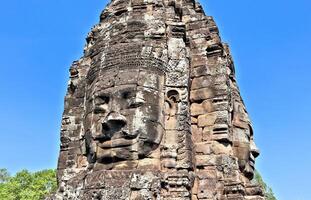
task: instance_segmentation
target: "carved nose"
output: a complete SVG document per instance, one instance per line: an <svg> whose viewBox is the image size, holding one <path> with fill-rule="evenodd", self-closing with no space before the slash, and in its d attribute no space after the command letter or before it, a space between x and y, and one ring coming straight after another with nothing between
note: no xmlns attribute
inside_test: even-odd
<svg viewBox="0 0 311 200"><path fill-rule="evenodd" d="M251 146L251 152L254 157L255 158L256 158L260 155L260 151L254 142L255 141L251 141L250 148Z"/></svg>
<svg viewBox="0 0 311 200"><path fill-rule="evenodd" d="M103 124L102 123L103 133L106 135L112 137L112 134L118 132L124 127L125 127L126 123L126 118L124 116L117 113L111 113L107 118Z"/></svg>

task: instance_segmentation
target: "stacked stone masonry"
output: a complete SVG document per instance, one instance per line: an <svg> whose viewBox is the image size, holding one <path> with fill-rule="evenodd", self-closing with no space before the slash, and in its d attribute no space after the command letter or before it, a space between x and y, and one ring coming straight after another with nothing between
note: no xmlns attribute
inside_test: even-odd
<svg viewBox="0 0 311 200"><path fill-rule="evenodd" d="M260 154L254 143L252 126L239 91L235 77L234 65L228 46L221 41L217 27L212 17L206 16L200 4L194 0L112 0L100 16L100 21L88 35L83 58L74 62L70 69L70 77L63 115L61 133L61 146L58 165L58 192L47 199L64 200L179 200L264 200L262 188L252 183L255 159Z"/></svg>

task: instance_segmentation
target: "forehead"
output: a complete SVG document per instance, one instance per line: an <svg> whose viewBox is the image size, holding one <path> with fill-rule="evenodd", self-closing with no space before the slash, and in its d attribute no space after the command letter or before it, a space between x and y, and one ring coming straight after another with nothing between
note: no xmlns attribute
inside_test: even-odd
<svg viewBox="0 0 311 200"><path fill-rule="evenodd" d="M139 86L153 89L159 91L163 90L164 83L165 79L164 73L160 71L155 69L141 68L132 69L124 68L125 69L119 68L115 68L113 69L107 69L98 71L95 76L94 80L88 87L88 96L93 95L99 91L113 92L123 90L134 90L135 86Z"/></svg>

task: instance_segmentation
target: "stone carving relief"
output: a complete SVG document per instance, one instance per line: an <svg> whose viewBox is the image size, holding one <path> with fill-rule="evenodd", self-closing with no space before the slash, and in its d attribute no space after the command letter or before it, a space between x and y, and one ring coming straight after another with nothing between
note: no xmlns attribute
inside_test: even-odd
<svg viewBox="0 0 311 200"><path fill-rule="evenodd" d="M103 166L107 169L113 168L120 162L124 165L123 161L134 161L126 163L132 168L136 161L150 155L154 150L158 148L163 136L163 131L164 118L163 114L164 102L163 88L164 90L164 73L156 69L144 68L136 69L119 69L118 73L112 73L116 70L103 69L99 71L95 79L89 87L86 97L86 110L84 120L84 126L86 145L86 153L90 163L95 163L95 166Z"/></svg>
<svg viewBox="0 0 311 200"><path fill-rule="evenodd" d="M255 160L259 155L260 153L254 141L253 130L252 126L244 105L236 100L233 106L233 122L232 120L233 126L233 148L234 154L238 159L239 167L246 177L252 179L254 175Z"/></svg>
<svg viewBox="0 0 311 200"><path fill-rule="evenodd" d="M56 200L73 200L77 199L96 200L204 200L210 199L235 200L264 200L262 189L251 181L254 175L255 158L260 154L254 142L252 126L236 82L234 64L227 45L221 42L218 29L212 17L206 16L200 4L194 0L112 0L101 14L99 22L88 35L83 57L74 63L70 69L70 78L62 123L60 153L58 167L58 179L59 187L57 193L49 199Z"/></svg>

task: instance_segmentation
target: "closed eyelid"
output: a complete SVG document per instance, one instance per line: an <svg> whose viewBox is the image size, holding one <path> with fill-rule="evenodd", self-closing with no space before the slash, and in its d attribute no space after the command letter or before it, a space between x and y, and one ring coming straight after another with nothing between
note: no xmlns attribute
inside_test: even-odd
<svg viewBox="0 0 311 200"><path fill-rule="evenodd" d="M145 99L144 98L140 98L138 97L134 100L141 102L145 102Z"/></svg>
<svg viewBox="0 0 311 200"><path fill-rule="evenodd" d="M96 103L105 103L105 104L109 103L110 99L110 95L104 94L100 94L94 97L95 104Z"/></svg>
<svg viewBox="0 0 311 200"><path fill-rule="evenodd" d="M135 98L136 94L136 92L132 91L124 90L126 91L122 91L121 93L121 97L124 99L128 99Z"/></svg>
<svg viewBox="0 0 311 200"><path fill-rule="evenodd" d="M145 100L137 98L134 98L130 99L129 103L129 107L132 108L137 108L141 106L145 103Z"/></svg>
<svg viewBox="0 0 311 200"><path fill-rule="evenodd" d="M145 99L134 97L133 96L130 100L130 102L137 103L145 103Z"/></svg>

